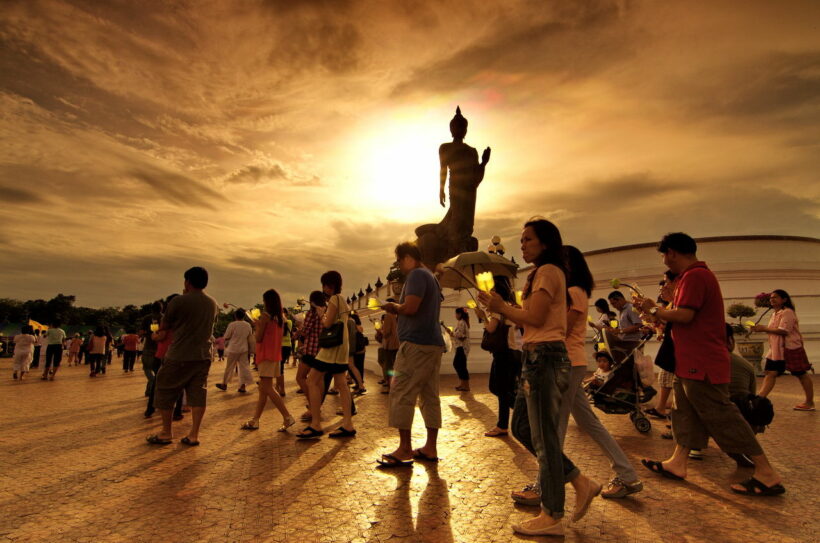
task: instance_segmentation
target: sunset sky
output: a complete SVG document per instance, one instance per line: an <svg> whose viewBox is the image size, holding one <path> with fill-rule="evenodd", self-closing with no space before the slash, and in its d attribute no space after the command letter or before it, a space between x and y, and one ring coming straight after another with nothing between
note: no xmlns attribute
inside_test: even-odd
<svg viewBox="0 0 820 543"><path fill-rule="evenodd" d="M258 301L265 288L277 288L288 303L316 288L321 272L336 268L344 274L346 295L387 274L396 242L412 238L416 225L439 221L437 147L449 139L448 123L458 104L470 122L467 142L480 150L492 146L493 155L479 192L475 235L483 248L496 233L516 256L521 223L535 214L552 218L562 230L565 241L585 250L656 240L668 231L683 230L695 236L759 234L820 235L820 2L814 1L408 1L67 1L5 0L0 15L0 262L0 297L49 298L60 292L77 295L79 305L100 306L147 302L180 289L184 269L201 264L211 272L211 295L243 306Z"/></svg>

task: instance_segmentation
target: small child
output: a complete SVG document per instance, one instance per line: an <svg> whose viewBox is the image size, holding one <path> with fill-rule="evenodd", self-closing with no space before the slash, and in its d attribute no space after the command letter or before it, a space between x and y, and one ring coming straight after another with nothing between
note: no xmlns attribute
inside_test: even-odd
<svg viewBox="0 0 820 543"><path fill-rule="evenodd" d="M585 387L589 390L598 390L608 381L611 375L614 362L610 354L605 351L598 351L595 355L597 366L598 368L593 375L584 382Z"/></svg>

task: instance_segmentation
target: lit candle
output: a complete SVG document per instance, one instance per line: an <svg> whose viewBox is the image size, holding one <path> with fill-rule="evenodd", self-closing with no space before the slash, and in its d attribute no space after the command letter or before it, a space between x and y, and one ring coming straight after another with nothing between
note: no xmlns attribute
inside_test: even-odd
<svg viewBox="0 0 820 543"><path fill-rule="evenodd" d="M619 324L617 320L611 320L610 323L609 322L611 328L618 328L618 324Z"/></svg>
<svg viewBox="0 0 820 543"><path fill-rule="evenodd" d="M475 275L477 285L479 290L486 292L488 292L494 288L494 281L493 276L491 272L483 272Z"/></svg>
<svg viewBox="0 0 820 543"><path fill-rule="evenodd" d="M755 323L752 321L746 321L744 324L746 327L751 328L755 326Z"/></svg>
<svg viewBox="0 0 820 543"><path fill-rule="evenodd" d="M601 342L597 345L599 353L601 351L605 351L606 349L606 344L602 342Z"/></svg>
<svg viewBox="0 0 820 543"><path fill-rule="evenodd" d="M153 332L157 332L159 329L159 324L155 323L152 323L150 326L150 330Z"/></svg>
<svg viewBox="0 0 820 543"><path fill-rule="evenodd" d="M382 327L382 323L377 321L374 325L375 330L381 330Z"/></svg>
<svg viewBox="0 0 820 543"><path fill-rule="evenodd" d="M515 292L515 297L517 305L522 306L523 306L523 291L519 290Z"/></svg>
<svg viewBox="0 0 820 543"><path fill-rule="evenodd" d="M367 307L374 310L376 309L380 309L383 305L383 303L376 298L372 297L368 299Z"/></svg>
<svg viewBox="0 0 820 543"><path fill-rule="evenodd" d="M249 314L252 320L257 320L261 317L261 312L259 308L254 308L250 310Z"/></svg>
<svg viewBox="0 0 820 543"><path fill-rule="evenodd" d="M467 301L467 307L471 309L475 309L477 306L476 302L473 300L471 299Z"/></svg>

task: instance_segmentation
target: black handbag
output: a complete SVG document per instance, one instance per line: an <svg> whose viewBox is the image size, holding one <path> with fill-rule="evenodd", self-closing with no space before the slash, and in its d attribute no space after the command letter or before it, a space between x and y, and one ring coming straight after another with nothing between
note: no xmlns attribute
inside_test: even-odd
<svg viewBox="0 0 820 543"><path fill-rule="evenodd" d="M654 361L655 365L668 372L675 373L676 362L671 332L672 327L671 323L667 323L664 332L664 337Z"/></svg>
<svg viewBox="0 0 820 543"><path fill-rule="evenodd" d="M491 333L484 329L481 345L482 349L489 352L499 352L509 348L508 341L508 331L510 326L504 322L503 318L498 324L494 332Z"/></svg>
<svg viewBox="0 0 820 543"><path fill-rule="evenodd" d="M331 325L331 326L322 330L318 339L318 344L320 348L329 349L337 347L343 344L344 330L345 324L340 320ZM341 310L341 304L337 307Z"/></svg>

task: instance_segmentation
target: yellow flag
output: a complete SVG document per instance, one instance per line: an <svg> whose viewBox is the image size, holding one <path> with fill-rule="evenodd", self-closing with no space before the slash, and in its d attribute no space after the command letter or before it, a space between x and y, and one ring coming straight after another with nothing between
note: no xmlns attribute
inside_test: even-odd
<svg viewBox="0 0 820 543"><path fill-rule="evenodd" d="M47 326L43 325L36 321L29 319L29 323L28 324L38 331L43 330L47 330L48 328Z"/></svg>

